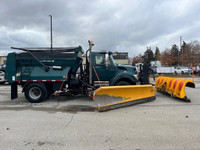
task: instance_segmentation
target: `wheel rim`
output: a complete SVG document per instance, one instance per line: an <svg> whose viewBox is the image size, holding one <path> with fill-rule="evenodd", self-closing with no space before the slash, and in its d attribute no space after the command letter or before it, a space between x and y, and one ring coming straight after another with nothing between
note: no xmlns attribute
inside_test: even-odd
<svg viewBox="0 0 200 150"><path fill-rule="evenodd" d="M41 89L38 87L32 87L29 91L29 95L31 99L39 99L41 97L42 93Z"/></svg>

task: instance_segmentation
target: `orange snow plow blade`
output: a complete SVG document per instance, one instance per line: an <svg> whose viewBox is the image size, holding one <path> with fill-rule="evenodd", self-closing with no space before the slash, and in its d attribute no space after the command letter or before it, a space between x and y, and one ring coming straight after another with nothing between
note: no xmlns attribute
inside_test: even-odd
<svg viewBox="0 0 200 150"><path fill-rule="evenodd" d="M184 100L190 102L190 99L187 98L185 91L185 87L190 87L195 88L195 85L193 81L191 80L181 79L177 78L165 77L158 77L156 81L155 86L156 91L166 92L170 94L172 97L176 97Z"/></svg>
<svg viewBox="0 0 200 150"><path fill-rule="evenodd" d="M97 105L98 111L105 111L121 107L123 107L135 104L146 102L150 101L155 99L154 89L153 89L152 85L130 85L126 86L109 86L101 87L94 91L93 95L93 99Z"/></svg>

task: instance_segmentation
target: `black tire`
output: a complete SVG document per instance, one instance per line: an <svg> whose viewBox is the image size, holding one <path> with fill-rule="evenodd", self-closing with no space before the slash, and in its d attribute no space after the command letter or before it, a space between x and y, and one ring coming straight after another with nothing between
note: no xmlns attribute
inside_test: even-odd
<svg viewBox="0 0 200 150"><path fill-rule="evenodd" d="M184 72L182 70L181 74L184 75Z"/></svg>
<svg viewBox="0 0 200 150"><path fill-rule="evenodd" d="M177 75L177 72L175 70L175 75Z"/></svg>
<svg viewBox="0 0 200 150"><path fill-rule="evenodd" d="M46 99L48 95L47 89L46 88L44 84L42 83L32 83L28 85L25 89L25 96L28 101L32 103L38 103Z"/></svg>
<svg viewBox="0 0 200 150"><path fill-rule="evenodd" d="M114 85L118 86L125 85L131 85L129 82L125 81L119 81Z"/></svg>
<svg viewBox="0 0 200 150"><path fill-rule="evenodd" d="M0 86L1 85L5 84L5 82L0 82Z"/></svg>

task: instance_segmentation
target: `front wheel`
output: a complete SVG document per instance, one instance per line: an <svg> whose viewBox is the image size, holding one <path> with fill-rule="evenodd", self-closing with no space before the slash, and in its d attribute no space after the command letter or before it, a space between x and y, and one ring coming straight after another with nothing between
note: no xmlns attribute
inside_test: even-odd
<svg viewBox="0 0 200 150"><path fill-rule="evenodd" d="M25 96L29 102L34 103L38 103L46 99L46 98L48 94L46 87L41 83L42 84L38 83L32 83L28 85L25 90Z"/></svg>
<svg viewBox="0 0 200 150"><path fill-rule="evenodd" d="M129 82L125 81L119 81L114 85L118 86L125 85L131 85Z"/></svg>

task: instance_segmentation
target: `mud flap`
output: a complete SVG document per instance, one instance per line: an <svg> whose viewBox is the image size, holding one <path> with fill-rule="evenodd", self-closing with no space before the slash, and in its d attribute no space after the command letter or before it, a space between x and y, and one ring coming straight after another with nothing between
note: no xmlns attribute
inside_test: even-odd
<svg viewBox="0 0 200 150"><path fill-rule="evenodd" d="M155 87L157 91L165 92L170 94L172 97L176 97L186 101L190 102L190 100L186 95L185 91L185 87L190 87L195 88L195 85L193 81L191 80L181 79L177 78L165 77L158 77L156 81Z"/></svg>
<svg viewBox="0 0 200 150"><path fill-rule="evenodd" d="M11 100L12 100L18 97L18 90L17 83L15 82L11 84Z"/></svg>
<svg viewBox="0 0 200 150"><path fill-rule="evenodd" d="M122 107L129 106L135 104L137 104L147 102L155 99L154 89L153 89L152 85L130 85L128 86L111 86L101 87L94 91L93 95L93 99L97 105L97 108L100 112L109 110Z"/></svg>

